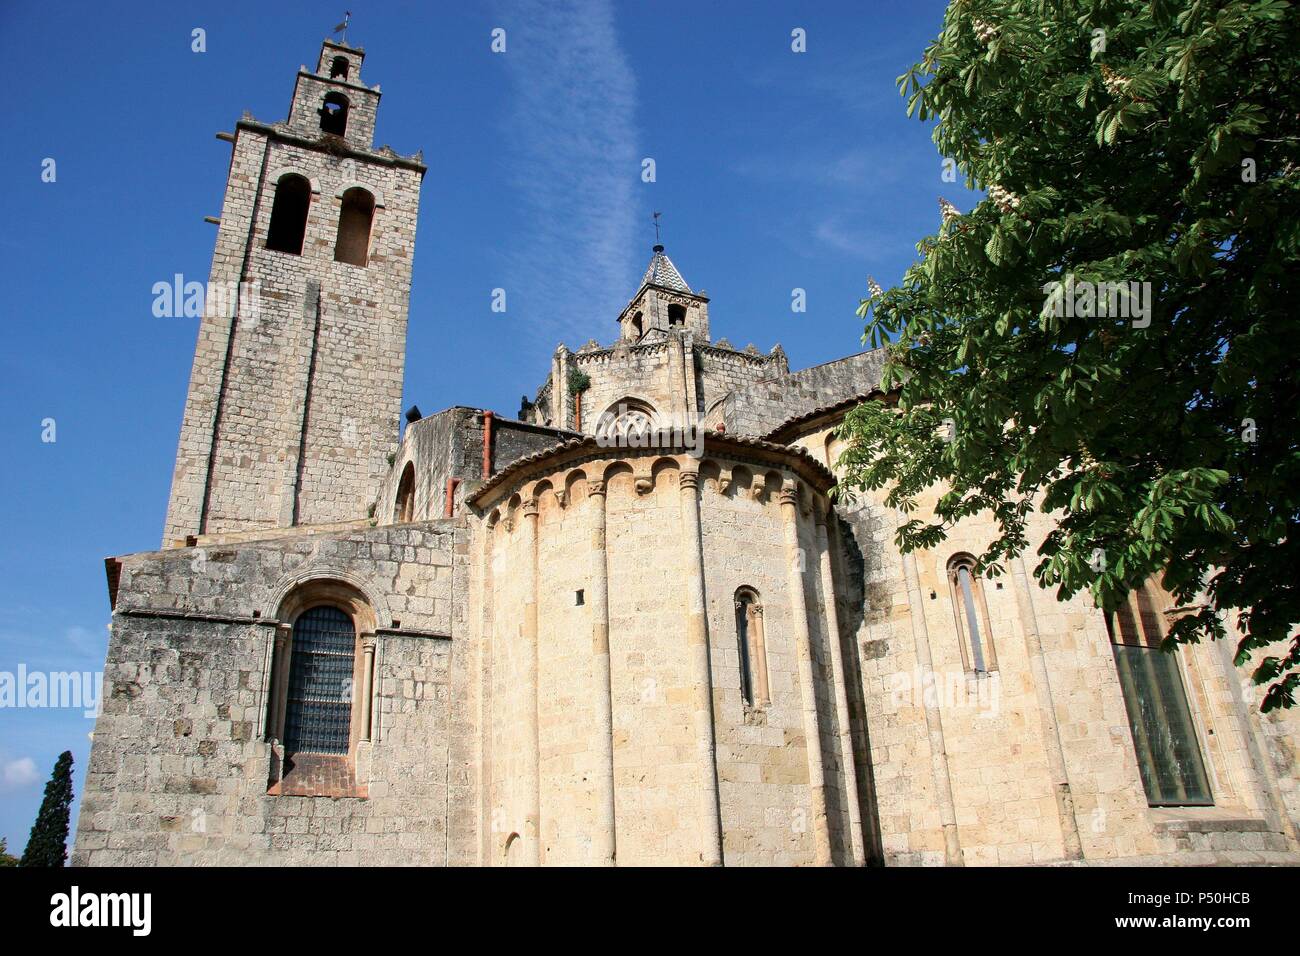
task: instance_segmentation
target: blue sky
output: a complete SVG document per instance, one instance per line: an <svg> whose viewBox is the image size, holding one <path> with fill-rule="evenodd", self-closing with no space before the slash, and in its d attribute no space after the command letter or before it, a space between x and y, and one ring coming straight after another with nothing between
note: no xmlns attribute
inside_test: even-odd
<svg viewBox="0 0 1300 956"><path fill-rule="evenodd" d="M284 120L299 63L312 66L326 34L350 2L354 18L349 40L366 48L365 82L383 85L375 144L425 156L424 181L409 323L405 404L418 403L427 414L456 403L514 414L547 374L553 347L614 338L617 311L634 292L654 240L651 211L663 211L663 243L688 282L710 295L713 335L739 346L782 343L795 369L861 349L855 309L869 272L885 285L895 282L914 257L914 242L938 228L937 196L966 211L974 197L942 178L928 126L907 118L894 82L939 30L944 2L566 2L365 3L341 0L338 9L308 3L5 3L0 9L0 58L16 81L7 100L6 148L0 153L5 348L0 351L0 671L102 671L109 619L103 557L158 547L198 321L153 316L151 286L178 274L206 281L230 149L213 135L231 128L244 110L265 121ZM20 853L58 752L71 748L79 793L89 751L91 722L79 709L0 709L0 834ZM507 313L491 311L491 290L507 289ZM791 312L792 289L806 289L807 312ZM807 53L791 51L791 30L806 30ZM191 30L205 29L207 52L191 52ZM506 53L490 51L494 28L506 30ZM642 159L655 159L656 182L641 182ZM55 442L42 442L43 419L55 419ZM55 182L41 182L42 160L52 158Z"/></svg>

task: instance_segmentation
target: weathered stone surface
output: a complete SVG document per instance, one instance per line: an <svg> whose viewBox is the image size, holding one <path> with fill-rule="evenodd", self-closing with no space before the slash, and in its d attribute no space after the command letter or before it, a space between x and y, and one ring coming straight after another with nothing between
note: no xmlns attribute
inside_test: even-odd
<svg viewBox="0 0 1300 956"><path fill-rule="evenodd" d="M423 164L370 146L379 93L359 85L361 51L326 44L317 74L300 73L288 122L269 126L246 118L238 124L208 289L242 289L235 314L207 314L202 320L180 438L163 545L170 546L192 535L340 521L364 514L388 470L388 456L395 451L400 408L411 268ZM294 173L311 181L311 195L301 255L266 248L277 184ZM359 187L376 203L365 267L334 260L344 191ZM346 95L350 104L344 148L335 148L322 136L320 102L328 92ZM329 78L330 62L339 55L351 59L350 81Z"/></svg>
<svg viewBox="0 0 1300 956"><path fill-rule="evenodd" d="M1019 569L982 582L980 668L950 575L953 559L981 553L996 530L987 514L962 521L939 548L904 557L895 546L896 517L877 492L829 503L841 441L833 432L856 396L878 394L884 354L872 351L792 373L779 345L766 355L711 342L707 299L658 251L610 346L561 347L522 421L459 405L397 431L411 258L422 165L370 146L379 92L360 84L360 50L326 43L316 71L300 73L287 124L239 123L212 278L262 281L261 315L203 320L183 425L163 550L114 559L114 621L73 860L77 864L856 864L932 865L1297 863L1300 714L1258 714L1259 692L1232 663L1229 642L1180 649L1176 662L1209 781L1213 807L1150 807L1105 618L1084 595L1060 602ZM320 604L342 611L353 627L351 674L327 701L346 705L346 746L293 752L286 729L299 619ZM627 399L668 423L706 425L704 442L609 448L592 436L602 413ZM271 188L284 171L302 172L315 186L302 256L265 250ZM333 261L342 191L360 183L380 200L366 267ZM326 91L348 95L352 119L340 140L321 140L317 109ZM1052 526L1039 514L1030 525L1030 555Z"/></svg>

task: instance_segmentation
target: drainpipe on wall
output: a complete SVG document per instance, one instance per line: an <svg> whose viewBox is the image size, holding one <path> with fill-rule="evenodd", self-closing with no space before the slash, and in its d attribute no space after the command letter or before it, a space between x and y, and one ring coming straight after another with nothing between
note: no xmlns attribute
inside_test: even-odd
<svg viewBox="0 0 1300 956"><path fill-rule="evenodd" d="M453 517L454 511L454 500L455 492L460 482L460 479L454 478L448 478L446 486L445 509L445 517L449 518Z"/></svg>
<svg viewBox="0 0 1300 956"><path fill-rule="evenodd" d="M492 429L494 413L486 409L483 413L483 438L481 478L485 482L492 476Z"/></svg>

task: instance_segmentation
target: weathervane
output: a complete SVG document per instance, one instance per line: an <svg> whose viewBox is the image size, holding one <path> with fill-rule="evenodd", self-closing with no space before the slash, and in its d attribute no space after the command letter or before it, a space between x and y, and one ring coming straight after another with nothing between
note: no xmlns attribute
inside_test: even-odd
<svg viewBox="0 0 1300 956"><path fill-rule="evenodd" d="M346 45L346 32L348 28L351 16L350 11L345 11L345 15L343 21L335 26L332 32L335 34L341 34L341 42Z"/></svg>
<svg viewBox="0 0 1300 956"><path fill-rule="evenodd" d="M659 220L661 216L661 212L654 211L652 215L656 236L656 245L660 245L660 225Z"/></svg>

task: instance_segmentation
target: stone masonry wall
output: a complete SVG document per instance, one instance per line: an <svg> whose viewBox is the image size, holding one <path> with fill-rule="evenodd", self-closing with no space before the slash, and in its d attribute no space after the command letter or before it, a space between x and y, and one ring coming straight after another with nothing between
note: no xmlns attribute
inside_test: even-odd
<svg viewBox="0 0 1300 956"><path fill-rule="evenodd" d="M788 370L787 360L779 346L766 356L754 350L738 351L724 345L710 345L706 340L674 332L658 332L635 344L623 339L611 348L585 347L575 353L565 353L568 366L587 375L592 383L582 394L581 433L594 434L601 416L625 397L646 401L669 423L685 421L689 414L701 415L731 392L783 374ZM550 417L552 383L550 379L538 392L533 407L533 420L544 423ZM562 420L550 424L565 428L577 428L574 399L566 393Z"/></svg>
<svg viewBox="0 0 1300 956"><path fill-rule="evenodd" d="M699 740L691 716L696 681L687 640L687 573L678 462L650 454L630 466L597 459L520 489L480 523L479 580L491 580L482 631L483 676L484 820L491 822L483 861L510 864L527 860L527 819L531 798L529 715L532 690L527 625L530 519L537 526L537 729L539 745L541 860L547 864L591 864L597 824L602 725L596 705L603 690L592 667L592 509L602 502L589 496L586 475L605 476L608 608L618 863L622 865L694 865L701 857ZM700 519L724 853L727 864L810 864L815 854L802 690L789 592L791 564L777 492L785 476L778 470L724 461L728 481L722 482L720 462L707 457L700 465ZM826 644L827 632L812 519L801 511L798 524L814 675L828 796L833 860L848 861L847 807ZM763 602L770 703L748 708L741 699L734 596L740 586L755 588ZM537 518L529 519L521 495L537 488Z"/></svg>
<svg viewBox="0 0 1300 956"><path fill-rule="evenodd" d="M708 410L718 404L730 393L751 387L756 383L779 375L789 370L785 355L778 345L769 355L746 351L738 351L722 346L697 343L694 350L697 399L696 411L703 417Z"/></svg>
<svg viewBox="0 0 1300 956"><path fill-rule="evenodd" d="M1226 646L1181 648L1177 657L1214 795L1213 808L1148 808L1104 619L1084 594L1062 602L1032 582L1027 593L1014 573L983 581L998 669L978 678L964 667L946 567L954 553L980 554L995 531L989 519L967 519L954 528L941 548L916 553L918 607L911 599L904 562L893 543L895 521L878 493L866 493L838 507L847 533L845 563L862 582L848 589L848 626L853 627L869 732L875 825L886 863L943 865L945 857L940 795L946 782L937 774L931 740L942 742L961 858L967 864L1012 864L1054 861L1063 858L1065 820L1056 798L1046 751L1053 733L1042 712L1028 656L1035 625L1042 643L1050 696L1084 858L1091 861L1152 858L1189 849L1217 853L1208 862L1259 862L1261 853L1288 851L1287 824L1276 793L1294 788L1294 766L1266 766L1259 756L1268 748L1259 716L1242 701ZM825 424L796 441L833 465L839 449ZM931 678L919 658L915 616L922 616L930 651ZM1027 562L1050 529L1050 518L1032 520ZM939 737L927 731L926 706L935 707ZM921 500L921 513L928 513L941 489L934 489Z"/></svg>
<svg viewBox="0 0 1300 956"><path fill-rule="evenodd" d="M423 521L446 517L446 479L455 478L461 480L453 499L453 512L460 515L464 498L482 483L484 410L457 406L424 418L408 427L385 480L379 487L373 514L378 524L394 523L396 499L402 475L408 463L412 465L415 481L414 520ZM492 471L499 471L520 458L559 444L576 434L494 416L490 454Z"/></svg>
<svg viewBox="0 0 1300 956"><path fill-rule="evenodd" d="M670 416L684 391L684 381L673 373L672 352L675 344L667 340L645 345L620 345L614 348L572 355L575 367L589 376L592 385L582 394L582 432L592 435L602 414L624 398L633 397L646 401L662 414ZM570 427L572 423L554 423Z"/></svg>
<svg viewBox="0 0 1300 956"><path fill-rule="evenodd" d="M450 521L126 556L123 563L106 670L103 714L97 721L72 861L77 865L330 864L441 864L462 861L473 843L474 821L458 809L470 805L466 716L455 711L467 676L452 636L465 617L452 584L465 559ZM321 578L352 583L372 598L377 620L372 742L359 744L355 775L367 796L312 797L267 795L271 757L265 736L276 603L298 583Z"/></svg>
<svg viewBox="0 0 1300 956"><path fill-rule="evenodd" d="M202 318L180 439L164 540L167 546L192 534L347 520L363 516L387 470L387 457L397 444L410 279L422 167L391 154L356 150L342 155L287 134L286 129L243 121L238 126L210 279L211 287L234 289L241 281L258 284L257 293L243 296L236 318L217 313ZM287 173L301 173L313 186L302 255L265 249L276 183ZM359 184L375 196L376 207L366 267L333 261L343 191Z"/></svg>
<svg viewBox="0 0 1300 956"><path fill-rule="evenodd" d="M702 517L721 799L723 808L725 859L728 865L802 865L814 859L808 764L797 653L789 596L790 557L786 552L781 510L775 494L763 490L764 476L742 467L732 470L732 482L721 494L716 477L702 481ZM741 586L756 590L762 604L766 662L771 700L766 706L750 707L742 701L735 597ZM809 602L809 619L816 623L818 604ZM834 754L823 735L823 760ZM834 811L830 816L838 836L840 817ZM804 563L815 574L816 559Z"/></svg>
<svg viewBox="0 0 1300 956"><path fill-rule="evenodd" d="M786 421L827 405L861 394L867 394L879 387L884 353L875 351L862 353L762 381L731 393L719 404L711 408L705 419L706 427L711 428L720 423L725 424L729 433L764 437Z"/></svg>
<svg viewBox="0 0 1300 956"><path fill-rule="evenodd" d="M347 141L362 148L369 148L373 141L380 95L378 88L369 88L360 81L364 52L327 42L323 46L315 72L300 70L297 77L287 125L305 135L318 135L321 127L319 112L327 93L337 93L345 97L348 103L348 114L345 135ZM340 55L349 61L349 72L346 79L329 77L332 60Z"/></svg>

